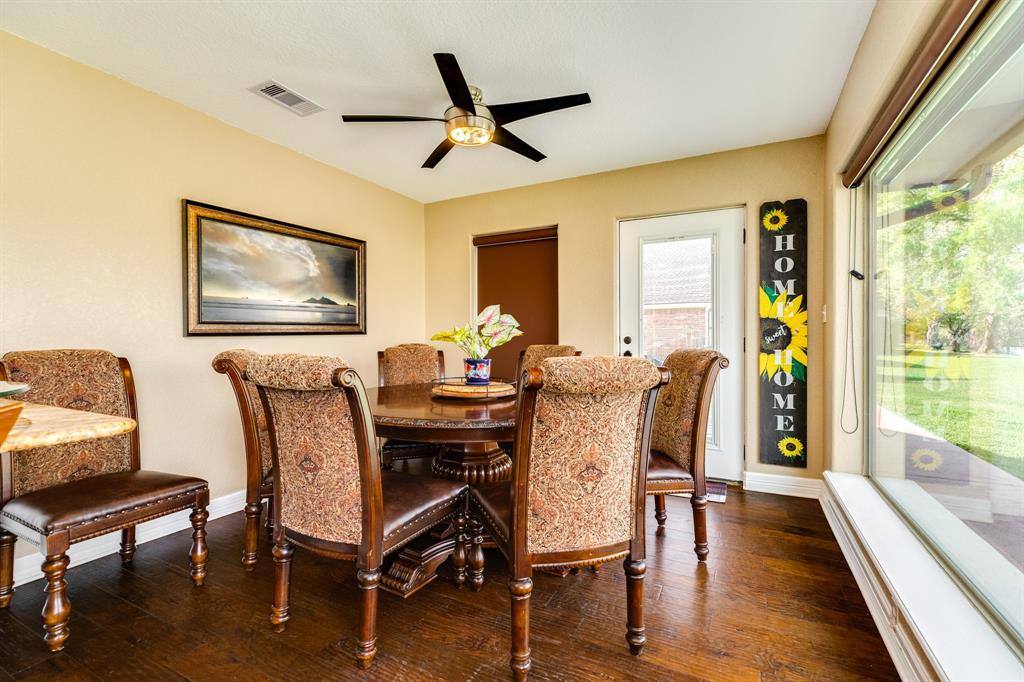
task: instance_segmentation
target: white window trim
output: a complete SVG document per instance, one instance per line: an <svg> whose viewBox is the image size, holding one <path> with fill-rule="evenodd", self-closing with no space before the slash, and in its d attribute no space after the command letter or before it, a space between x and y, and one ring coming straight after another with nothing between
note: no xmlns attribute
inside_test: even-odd
<svg viewBox="0 0 1024 682"><path fill-rule="evenodd" d="M905 680L1005 680L1018 682L1024 678L1024 665L933 556L865 476L827 471L821 498L821 505L901 678Z"/></svg>

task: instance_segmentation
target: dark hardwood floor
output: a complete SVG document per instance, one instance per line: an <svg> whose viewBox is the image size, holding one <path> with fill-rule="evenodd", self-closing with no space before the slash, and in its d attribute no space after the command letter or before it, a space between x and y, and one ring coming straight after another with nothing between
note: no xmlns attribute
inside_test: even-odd
<svg viewBox="0 0 1024 682"><path fill-rule="evenodd" d="M325 560L297 549L293 571L292 619L286 632L275 636L268 622L273 564L265 541L256 571L246 575L240 563L244 522L240 513L209 523L210 569L205 588L193 589L188 578L188 531L140 546L132 567L123 570L115 555L70 569L68 577L72 606L71 635L65 652L50 656L43 645L39 613L43 604L42 581L19 587L8 610L0 612L0 678L110 680L227 679L508 680L509 618L505 562L496 551L487 551L487 583L480 594L454 588L447 563L439 579L405 601L384 592L379 601L379 652L371 670L358 672L353 654L358 612L353 563ZM649 504L646 606L648 644L641 658L630 657L625 640L625 589L621 561L605 565L596 576L587 570L564 578L535 573L531 625L534 680L788 680L899 679L817 501L730 490L727 504L709 504L710 561L699 566L693 552L689 501L669 497L667 533L654 535L653 504Z"/></svg>

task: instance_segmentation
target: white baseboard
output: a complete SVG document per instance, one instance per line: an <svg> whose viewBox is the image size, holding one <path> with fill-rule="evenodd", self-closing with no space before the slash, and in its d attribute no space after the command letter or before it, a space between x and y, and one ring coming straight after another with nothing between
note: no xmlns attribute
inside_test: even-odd
<svg viewBox="0 0 1024 682"><path fill-rule="evenodd" d="M744 472L743 486L745 490L797 497L816 499L820 497L822 486L822 481L818 479L754 472Z"/></svg>
<svg viewBox="0 0 1024 682"><path fill-rule="evenodd" d="M119 550L120 533L114 532L75 544L69 550L70 568L115 553ZM142 544L191 527L188 509L152 520L137 526L136 537L137 544ZM16 586L43 578L41 567L44 557L37 552L16 559L14 563L14 578ZM245 490L240 490L211 500L208 509L210 520L241 511L245 504ZM19 539L18 545L25 541Z"/></svg>

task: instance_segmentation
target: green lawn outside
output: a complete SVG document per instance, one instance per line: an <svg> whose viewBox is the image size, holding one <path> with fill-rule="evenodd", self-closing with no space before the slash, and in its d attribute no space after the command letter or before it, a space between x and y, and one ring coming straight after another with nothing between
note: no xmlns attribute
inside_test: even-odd
<svg viewBox="0 0 1024 682"><path fill-rule="evenodd" d="M889 357L886 361L892 376L883 377L879 366L879 399L883 407L895 411L916 424L1019 478L1024 479L1024 357L990 354L956 353L911 348L902 357ZM903 401L893 406L890 392L884 382L894 380L897 385L896 396L900 396L899 383L903 381Z"/></svg>

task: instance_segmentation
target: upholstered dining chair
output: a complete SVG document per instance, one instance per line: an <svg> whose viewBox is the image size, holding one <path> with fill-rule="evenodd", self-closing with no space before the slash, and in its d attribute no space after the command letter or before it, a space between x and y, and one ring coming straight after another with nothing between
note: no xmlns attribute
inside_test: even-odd
<svg viewBox="0 0 1024 682"><path fill-rule="evenodd" d="M249 362L245 376L257 385L267 419L275 474L273 491L275 584L271 622L277 632L283 631L290 617L289 590L294 545L330 558L356 561L357 581L362 594L361 619L355 656L361 668L369 667L377 651L376 614L382 559L439 523L458 513L464 522L466 484L381 470L373 424L364 387L357 373L339 358L285 354L253 356ZM464 573L465 542L464 536L453 561Z"/></svg>
<svg viewBox="0 0 1024 682"><path fill-rule="evenodd" d="M560 357L579 356L583 353L577 350L574 345L550 344L532 344L521 350L518 358L515 377L520 378L524 370L535 367L539 367L542 361L550 357Z"/></svg>
<svg viewBox="0 0 1024 682"><path fill-rule="evenodd" d="M729 360L717 351L704 349L686 349L673 351L665 360L664 365L671 373L671 380L658 399L651 439L651 450L647 478L647 494L655 496L656 507L655 516L660 528L667 520L665 500L667 494L690 493L695 537L695 552L699 561L705 561L709 553L706 523L706 498L705 462L708 419L715 383L720 370L729 366Z"/></svg>
<svg viewBox="0 0 1024 682"><path fill-rule="evenodd" d="M428 383L445 376L444 352L428 344L416 343L406 343L388 347L377 353L378 361L378 387ZM387 468L395 461L434 457L441 448L437 444L391 439L382 440L381 453L384 464Z"/></svg>
<svg viewBox="0 0 1024 682"><path fill-rule="evenodd" d="M203 585L207 569L206 523L209 494L207 482L198 478L141 469L139 429L125 435L21 451L10 459L10 477L3 484L12 486L13 497L0 511L0 575L6 576L9 584L0 584L0 608L8 607L14 590L10 580L15 543L18 536L40 546L45 560L41 566L46 578L46 600L42 614L46 642L51 652L61 651L68 637L71 606L66 594L69 545L107 533L121 530L120 558L130 564L136 551L135 524L191 508L192 539L190 576L195 586ZM128 361L103 350L50 350L7 352L0 361L0 380L8 379L29 384L31 389L18 397L29 402L138 419L133 375Z"/></svg>
<svg viewBox="0 0 1024 682"><path fill-rule="evenodd" d="M416 343L406 343L388 347L377 353L378 361L378 386L384 386L427 383L444 376L444 352L428 344Z"/></svg>
<svg viewBox="0 0 1024 682"><path fill-rule="evenodd" d="M475 487L471 490L469 577L471 587L478 590L483 584L482 536L480 522L489 529L491 538L509 560L512 619L511 669L516 680L524 680L530 668L529 613L533 568L589 566L624 557L627 593L627 640L632 654L639 655L646 641L643 614L645 481L651 424L658 391L669 375L644 358L588 357L562 357L545 359L539 368L528 368L521 378L523 389L518 406L513 481Z"/></svg>
<svg viewBox="0 0 1024 682"><path fill-rule="evenodd" d="M256 386L245 378L245 371L254 352L246 349L236 349L222 352L215 356L212 365L214 370L227 376L233 390L241 419L246 467L246 500L244 509L245 527L242 563L246 570L252 570L257 563L259 543L259 523L265 500L268 508L266 527L268 531L272 530L272 514L269 508L272 503L273 475L272 459L265 416Z"/></svg>
<svg viewBox="0 0 1024 682"><path fill-rule="evenodd" d="M522 385L519 381L526 369L540 366L541 362L549 357L562 357L579 356L583 353L577 350L575 346L554 344L531 344L520 351L517 361L515 376L517 382L517 392L522 391ZM514 442L507 441L499 444L510 456L514 454Z"/></svg>

